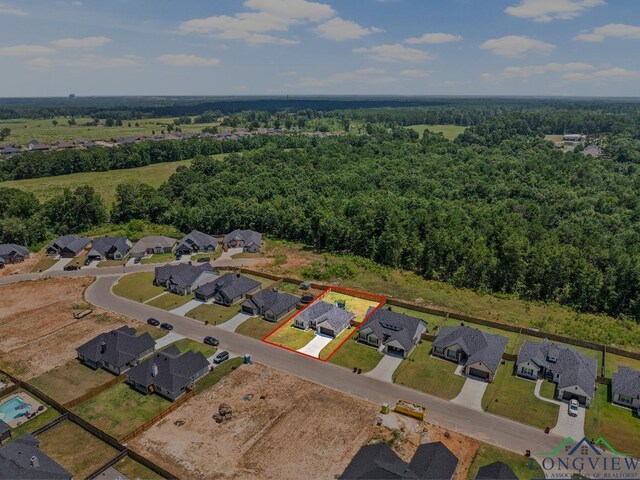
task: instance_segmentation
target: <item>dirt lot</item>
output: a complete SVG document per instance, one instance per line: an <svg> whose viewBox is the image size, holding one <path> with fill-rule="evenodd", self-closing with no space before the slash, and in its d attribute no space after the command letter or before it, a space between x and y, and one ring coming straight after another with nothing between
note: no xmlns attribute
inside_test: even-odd
<svg viewBox="0 0 640 480"><path fill-rule="evenodd" d="M276 479L295 479L307 477L330 479L341 473L362 444L375 434L375 421L380 407L372 404L260 365L240 367L216 385L188 402L132 442L134 448L182 478L203 479L247 478ZM233 407L233 419L222 424L216 424L211 417L223 401ZM252 392L255 396L249 401L243 401L242 397ZM259 397L262 392L268 392L267 398L262 401Z"/></svg>
<svg viewBox="0 0 640 480"><path fill-rule="evenodd" d="M11 264L7 264L4 269L0 269L0 277L9 275L29 273L42 257L44 253L38 252L40 253L31 253L28 259L21 263Z"/></svg>
<svg viewBox="0 0 640 480"><path fill-rule="evenodd" d="M0 286L0 366L23 379L30 379L67 362L75 357L75 348L100 333L127 324L135 324L134 320L128 319L94 309L94 313L80 320L73 319L73 313L80 311L88 306L82 297L85 289L93 280L89 278L58 278Z"/></svg>

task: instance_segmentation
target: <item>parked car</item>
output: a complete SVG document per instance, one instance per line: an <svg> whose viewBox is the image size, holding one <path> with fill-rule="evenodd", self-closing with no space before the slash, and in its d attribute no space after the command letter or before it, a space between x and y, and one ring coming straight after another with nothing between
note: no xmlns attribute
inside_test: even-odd
<svg viewBox="0 0 640 480"><path fill-rule="evenodd" d="M214 357L213 362L215 364L219 364L229 359L229 352L227 351L223 351L221 352L220 352Z"/></svg>
<svg viewBox="0 0 640 480"><path fill-rule="evenodd" d="M64 272L65 271L72 271L79 270L80 268L80 266L76 265L67 265L63 267Z"/></svg>
<svg viewBox="0 0 640 480"><path fill-rule="evenodd" d="M577 417L578 415L579 409L579 405L577 400L575 399L571 399L569 403L568 412L570 416Z"/></svg>
<svg viewBox="0 0 640 480"><path fill-rule="evenodd" d="M90 265L92 260L90 258L86 258L84 261L84 265L86 266Z"/></svg>
<svg viewBox="0 0 640 480"><path fill-rule="evenodd" d="M175 259L179 261L179 259L180 261L182 257L182 253L178 253L180 252L176 253L175 258Z"/></svg>
<svg viewBox="0 0 640 480"><path fill-rule="evenodd" d="M202 263L207 262L210 260L210 257L201 257L196 260L198 263Z"/></svg>
<svg viewBox="0 0 640 480"><path fill-rule="evenodd" d="M174 326L166 322L160 324L160 328L165 330L169 331L173 330Z"/></svg>
<svg viewBox="0 0 640 480"><path fill-rule="evenodd" d="M216 347L219 345L219 340L215 338L210 336L206 336L203 340L203 343Z"/></svg>
<svg viewBox="0 0 640 480"><path fill-rule="evenodd" d="M134 264L139 264L141 261L141 257L135 257L134 260Z"/></svg>
<svg viewBox="0 0 640 480"><path fill-rule="evenodd" d="M149 325L156 326L160 325L160 322L156 319L151 317L151 318L148 319L147 322Z"/></svg>

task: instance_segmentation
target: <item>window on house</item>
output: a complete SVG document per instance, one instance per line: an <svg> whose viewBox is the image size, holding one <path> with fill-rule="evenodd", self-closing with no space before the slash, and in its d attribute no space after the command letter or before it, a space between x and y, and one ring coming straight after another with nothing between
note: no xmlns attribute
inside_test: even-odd
<svg viewBox="0 0 640 480"><path fill-rule="evenodd" d="M457 357L457 352L452 350L448 350L447 353L447 357L452 359L456 359Z"/></svg>
<svg viewBox="0 0 640 480"><path fill-rule="evenodd" d="M619 401L620 403L631 404L633 403L633 397L632 397L625 395L619 395Z"/></svg>

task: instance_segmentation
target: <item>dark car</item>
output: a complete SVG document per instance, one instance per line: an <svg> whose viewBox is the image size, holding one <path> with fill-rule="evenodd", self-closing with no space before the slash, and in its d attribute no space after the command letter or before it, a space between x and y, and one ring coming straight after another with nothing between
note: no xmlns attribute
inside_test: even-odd
<svg viewBox="0 0 640 480"><path fill-rule="evenodd" d="M169 331L173 330L174 326L170 324L165 322L161 324L160 323L160 328L161 328L165 330Z"/></svg>
<svg viewBox="0 0 640 480"><path fill-rule="evenodd" d="M180 252L176 253L175 258L177 260L181 260L182 256L182 253L178 253Z"/></svg>
<svg viewBox="0 0 640 480"><path fill-rule="evenodd" d="M199 263L202 263L207 262L211 259L208 257L202 257L195 260Z"/></svg>
<svg viewBox="0 0 640 480"><path fill-rule="evenodd" d="M227 351L221 351L223 352L219 352L214 358L212 363L219 364L229 359L229 352Z"/></svg>
<svg viewBox="0 0 640 480"><path fill-rule="evenodd" d="M157 326L161 324L160 323L157 319L153 318L149 318L147 321L148 324L153 326Z"/></svg>
<svg viewBox="0 0 640 480"><path fill-rule="evenodd" d="M79 270L80 268L80 266L76 265L67 265L63 267L64 272L65 271L72 271Z"/></svg>
<svg viewBox="0 0 640 480"><path fill-rule="evenodd" d="M218 346L219 344L219 340L215 338L210 336L206 336L203 340L203 343L213 346Z"/></svg>
<svg viewBox="0 0 640 480"><path fill-rule="evenodd" d="M134 264L139 264L141 261L141 257L135 257L134 260Z"/></svg>
<svg viewBox="0 0 640 480"><path fill-rule="evenodd" d="M84 265L86 266L90 265L92 260L90 258L86 258L84 261Z"/></svg>

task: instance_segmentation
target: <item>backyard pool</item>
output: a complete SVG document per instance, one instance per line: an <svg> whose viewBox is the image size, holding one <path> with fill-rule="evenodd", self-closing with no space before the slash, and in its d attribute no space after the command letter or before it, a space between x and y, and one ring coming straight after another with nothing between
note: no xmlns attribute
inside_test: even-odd
<svg viewBox="0 0 640 480"><path fill-rule="evenodd" d="M15 396L6 401L0 405L0 419L7 423L27 414L32 409L32 405L23 401L19 396Z"/></svg>

